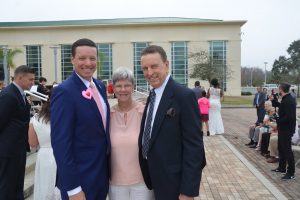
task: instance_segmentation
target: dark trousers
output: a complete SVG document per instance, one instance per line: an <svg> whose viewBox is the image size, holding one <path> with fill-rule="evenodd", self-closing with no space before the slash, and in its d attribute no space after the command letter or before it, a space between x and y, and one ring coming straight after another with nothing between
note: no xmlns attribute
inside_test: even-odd
<svg viewBox="0 0 300 200"><path fill-rule="evenodd" d="M23 188L24 186L25 167L26 165L26 154L25 150L17 156L13 157L0 157L0 200L24 200Z"/></svg>
<svg viewBox="0 0 300 200"><path fill-rule="evenodd" d="M268 149L270 138L270 133L264 133L262 134L261 147L261 153L266 154L268 153Z"/></svg>
<svg viewBox="0 0 300 200"><path fill-rule="evenodd" d="M256 108L257 110L257 122L262 123L266 112L264 108L265 107L258 107Z"/></svg>
<svg viewBox="0 0 300 200"><path fill-rule="evenodd" d="M286 164L288 164L287 170L287 174L292 175L294 175L295 171L295 167L294 156L292 150L291 141L292 133L285 131L278 131L278 142L279 160L279 169L285 170L286 168Z"/></svg>

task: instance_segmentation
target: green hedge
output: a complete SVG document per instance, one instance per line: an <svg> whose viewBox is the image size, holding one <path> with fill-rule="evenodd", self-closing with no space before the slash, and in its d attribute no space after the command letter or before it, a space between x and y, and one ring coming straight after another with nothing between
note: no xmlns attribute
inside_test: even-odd
<svg viewBox="0 0 300 200"><path fill-rule="evenodd" d="M253 94L250 92L241 92L241 95L244 96L251 96Z"/></svg>

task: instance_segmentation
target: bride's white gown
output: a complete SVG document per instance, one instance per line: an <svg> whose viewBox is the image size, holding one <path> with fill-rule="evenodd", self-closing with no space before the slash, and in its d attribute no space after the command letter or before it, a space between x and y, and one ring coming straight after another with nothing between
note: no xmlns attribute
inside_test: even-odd
<svg viewBox="0 0 300 200"><path fill-rule="evenodd" d="M219 88L215 88L211 87L212 88L209 88L210 95L209 99L210 103L209 114L209 127L210 135L223 134L224 132L224 128L222 119L221 114L221 110L220 95L221 91Z"/></svg>
<svg viewBox="0 0 300 200"><path fill-rule="evenodd" d="M45 124L41 118L39 121L37 115L32 117L31 122L37 135L40 147L39 151L38 151L35 169L34 193L34 200L59 200L61 199L59 190L55 187L56 175L56 164L51 145L50 138L50 123Z"/></svg>

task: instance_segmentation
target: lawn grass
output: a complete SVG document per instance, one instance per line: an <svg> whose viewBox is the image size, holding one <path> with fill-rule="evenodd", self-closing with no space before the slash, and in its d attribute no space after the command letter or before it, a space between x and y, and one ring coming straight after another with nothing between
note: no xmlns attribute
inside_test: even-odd
<svg viewBox="0 0 300 200"><path fill-rule="evenodd" d="M222 99L221 104L226 105L245 105L252 106L253 101L253 97L251 96L226 96Z"/></svg>

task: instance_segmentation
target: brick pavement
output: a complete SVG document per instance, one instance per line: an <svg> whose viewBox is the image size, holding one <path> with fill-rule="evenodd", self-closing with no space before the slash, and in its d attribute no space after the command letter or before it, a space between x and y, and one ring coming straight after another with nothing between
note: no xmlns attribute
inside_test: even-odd
<svg viewBox="0 0 300 200"><path fill-rule="evenodd" d="M244 145L249 142L248 133L248 128L251 123L255 122L256 116L256 110L251 108L246 109L223 109L222 112L223 122L224 120L225 132L224 137L232 144L250 161L252 165L272 183L289 199L300 199L300 172L299 168L296 168L296 174L295 172L296 179L289 181L281 181L281 175L271 172L270 170L275 168L279 165L277 163L273 164L267 163L265 158L261 156L259 152L249 148ZM300 109L297 109L297 113L299 113Z"/></svg>
<svg viewBox="0 0 300 200"><path fill-rule="evenodd" d="M207 166L205 167L201 183L200 191L200 195L197 199L205 200L232 199L276 199L270 192L251 172L228 147L224 142L220 136L211 136L209 137L204 137L205 148L206 152L207 162Z"/></svg>

